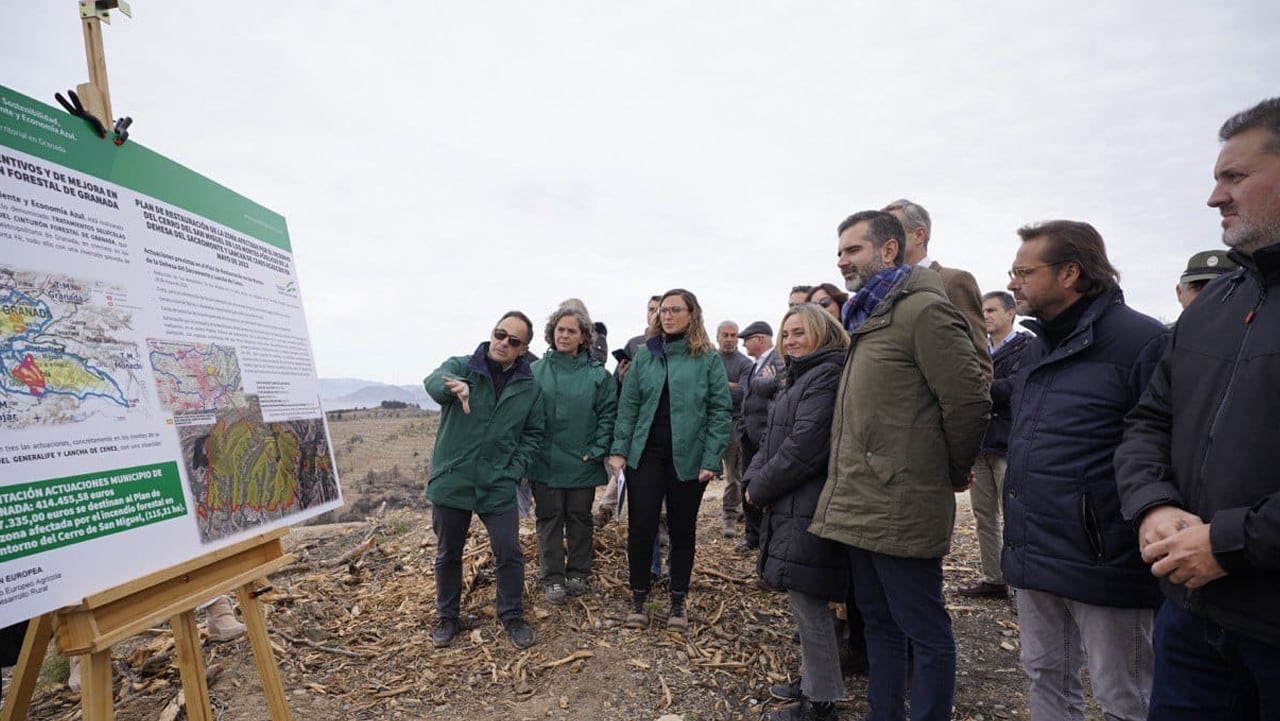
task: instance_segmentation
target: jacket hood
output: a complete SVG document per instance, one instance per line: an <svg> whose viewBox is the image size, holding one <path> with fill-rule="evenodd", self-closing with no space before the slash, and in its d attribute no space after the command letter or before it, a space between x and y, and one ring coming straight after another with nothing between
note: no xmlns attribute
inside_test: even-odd
<svg viewBox="0 0 1280 721"><path fill-rule="evenodd" d="M665 342L663 336L660 334L647 338L646 345L655 358L664 359L668 353L676 353L687 354L688 342L686 337L682 337L676 340Z"/></svg>
<svg viewBox="0 0 1280 721"><path fill-rule="evenodd" d="M589 351L583 350L576 354L568 354L552 350L545 354L541 360L551 363L558 367L571 368L577 368L589 365L603 365L590 357Z"/></svg>
<svg viewBox="0 0 1280 721"><path fill-rule="evenodd" d="M786 373L788 385L792 384L799 378L814 368L827 364L842 365L848 348L835 347L819 350L798 358L788 358Z"/></svg>
<svg viewBox="0 0 1280 721"><path fill-rule="evenodd" d="M487 355L491 344L488 340L479 345L468 363L467 368L483 375L487 378L492 379L487 362ZM526 378L532 378L532 372L528 361L522 352L513 365L511 380Z"/></svg>
<svg viewBox="0 0 1280 721"><path fill-rule="evenodd" d="M1280 242L1259 249L1253 253L1247 255L1234 249L1228 251L1227 255L1243 268L1241 270L1224 274L1223 277L1235 278L1234 282L1238 283L1246 271L1262 278L1265 285L1272 285L1280 280Z"/></svg>

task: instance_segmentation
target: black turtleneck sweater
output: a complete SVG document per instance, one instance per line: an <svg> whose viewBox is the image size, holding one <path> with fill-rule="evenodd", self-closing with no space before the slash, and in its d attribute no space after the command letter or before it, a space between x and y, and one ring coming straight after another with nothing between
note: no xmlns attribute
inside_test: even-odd
<svg viewBox="0 0 1280 721"><path fill-rule="evenodd" d="M1092 297L1082 297L1051 320L1040 320L1041 329L1050 348L1057 348L1076 328L1081 318L1093 299Z"/></svg>
<svg viewBox="0 0 1280 721"><path fill-rule="evenodd" d="M512 364L504 371L502 366L487 356L486 357L486 363L492 380L494 384L495 393L494 397L495 401L500 398L502 393L513 374L515 368L518 362Z"/></svg>
<svg viewBox="0 0 1280 721"><path fill-rule="evenodd" d="M646 446L655 450L659 450L669 456L672 450L670 391L668 382L665 380L650 430L650 434ZM670 335L664 334L663 339L664 344L684 339L685 333Z"/></svg>

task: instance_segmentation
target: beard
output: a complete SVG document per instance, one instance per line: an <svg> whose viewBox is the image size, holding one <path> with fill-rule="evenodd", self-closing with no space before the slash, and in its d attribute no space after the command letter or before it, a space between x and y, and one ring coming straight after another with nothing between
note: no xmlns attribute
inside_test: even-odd
<svg viewBox="0 0 1280 721"><path fill-rule="evenodd" d="M1237 222L1233 227L1224 230L1223 235L1224 244L1246 255L1250 255L1257 250L1280 242L1280 212L1276 217L1266 218L1259 222L1240 213L1237 208L1236 212Z"/></svg>
<svg viewBox="0 0 1280 721"><path fill-rule="evenodd" d="M853 274L845 278L845 285L847 290L851 293L856 293L868 283L880 272L886 267L882 259L877 254L866 264L853 266Z"/></svg>

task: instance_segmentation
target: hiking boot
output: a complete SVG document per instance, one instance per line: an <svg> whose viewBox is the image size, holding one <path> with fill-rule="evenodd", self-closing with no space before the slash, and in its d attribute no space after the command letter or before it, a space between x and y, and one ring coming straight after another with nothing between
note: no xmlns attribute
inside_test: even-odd
<svg viewBox="0 0 1280 721"><path fill-rule="evenodd" d="M625 617L623 625L627 628L638 629L645 629L648 625L648 616L645 607L648 595L648 591L633 591L633 600L631 612Z"/></svg>
<svg viewBox="0 0 1280 721"><path fill-rule="evenodd" d="M589 592L589 588L585 578L575 577L571 577L567 579L565 587L567 595L571 597L583 596Z"/></svg>
<svg viewBox="0 0 1280 721"><path fill-rule="evenodd" d="M690 627L685 608L685 603L686 593L680 592L672 592L670 603L670 614L667 620L667 629L677 631L683 631Z"/></svg>
<svg viewBox="0 0 1280 721"><path fill-rule="evenodd" d="M432 643L435 648L441 648L449 646L454 640L460 631L459 623L457 619L451 618L440 618L437 622L436 627L432 635Z"/></svg>
<svg viewBox="0 0 1280 721"><path fill-rule="evenodd" d="M1008 587L1004 584L1000 584L990 583L984 580L980 580L977 582L957 589L957 593L962 596L969 597L1002 599L1009 598Z"/></svg>
<svg viewBox="0 0 1280 721"><path fill-rule="evenodd" d="M247 631L246 626L237 620L229 597L224 595L218 597L206 610L208 621L208 637L210 641L219 642L234 640L244 635Z"/></svg>
<svg viewBox="0 0 1280 721"><path fill-rule="evenodd" d="M759 544L744 540L736 545L733 550L736 553L740 555L745 555L750 553L759 549Z"/></svg>
<svg viewBox="0 0 1280 721"><path fill-rule="evenodd" d="M522 650L527 648L533 645L535 641L534 631L522 617L517 617L503 623L508 636L515 647Z"/></svg>
<svg viewBox="0 0 1280 721"><path fill-rule="evenodd" d="M568 596L566 588L563 584L557 583L551 583L546 586L545 591L545 596L547 601L552 604L558 605L562 605L566 604Z"/></svg>
<svg viewBox="0 0 1280 721"><path fill-rule="evenodd" d="M799 704L773 712L767 717L768 721L837 721L838 717L834 702L811 702L806 698L802 697Z"/></svg>
<svg viewBox="0 0 1280 721"><path fill-rule="evenodd" d="M797 677L793 682L785 683L777 683L770 686L768 692L772 698L782 701L793 701L801 699L803 695L801 687L801 678Z"/></svg>

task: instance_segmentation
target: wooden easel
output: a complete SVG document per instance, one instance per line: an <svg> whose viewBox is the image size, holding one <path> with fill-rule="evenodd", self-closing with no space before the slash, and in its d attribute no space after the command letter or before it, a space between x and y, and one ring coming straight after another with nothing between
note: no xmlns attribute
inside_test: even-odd
<svg viewBox="0 0 1280 721"><path fill-rule="evenodd" d="M176 654L185 696L187 718L193 721L214 721L195 616L196 607L217 595L236 589L272 721L289 721L290 717L269 637L259 596L266 586L265 577L292 562L294 557L284 552L281 539L288 529L280 528L88 597L77 606L67 607L33 620L28 629L0 721L25 720L49 639L56 629L58 646L64 654L81 656L82 681L81 698L84 721L110 721L114 715L111 676L111 647L162 621L168 619L175 637Z"/></svg>
<svg viewBox="0 0 1280 721"><path fill-rule="evenodd" d="M117 0L78 0L90 82L77 84L77 91L87 111L96 116L107 130L112 129L113 121L101 26L102 22L110 23L109 10L116 9L128 16L132 14L128 3Z"/></svg>

